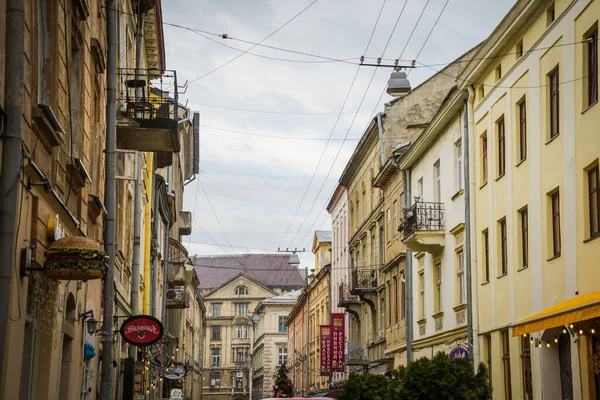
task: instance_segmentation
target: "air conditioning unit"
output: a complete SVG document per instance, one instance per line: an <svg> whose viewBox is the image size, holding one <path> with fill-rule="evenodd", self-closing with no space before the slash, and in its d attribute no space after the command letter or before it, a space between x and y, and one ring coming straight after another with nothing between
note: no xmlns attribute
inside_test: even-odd
<svg viewBox="0 0 600 400"><path fill-rule="evenodd" d="M189 308L190 304L190 294L184 289L168 289L166 292L166 308L175 309L180 309Z"/></svg>

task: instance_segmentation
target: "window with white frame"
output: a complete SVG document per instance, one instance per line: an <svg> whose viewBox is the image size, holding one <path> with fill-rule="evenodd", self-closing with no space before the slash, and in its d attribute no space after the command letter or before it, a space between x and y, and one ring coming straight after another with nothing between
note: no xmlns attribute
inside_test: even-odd
<svg viewBox="0 0 600 400"><path fill-rule="evenodd" d="M237 286L234 291L235 295L248 295L249 293L248 289L246 286L242 285L238 286Z"/></svg>
<svg viewBox="0 0 600 400"><path fill-rule="evenodd" d="M418 181L417 188L417 196L420 198L422 198L424 193L424 189L423 178L422 176Z"/></svg>
<svg viewBox="0 0 600 400"><path fill-rule="evenodd" d="M387 232L386 232L388 240L389 241L392 235L391 234L391 210L389 207L387 210Z"/></svg>
<svg viewBox="0 0 600 400"><path fill-rule="evenodd" d="M244 339L248 338L248 326L246 325L236 325L236 330L235 328L236 334L236 338L239 339Z"/></svg>
<svg viewBox="0 0 600 400"><path fill-rule="evenodd" d="M287 364L288 350L286 346L281 346L283 347L279 347L278 352L278 365L283 365Z"/></svg>
<svg viewBox="0 0 600 400"><path fill-rule="evenodd" d="M442 312L442 271L441 262L439 262L434 265L435 285L435 312Z"/></svg>
<svg viewBox="0 0 600 400"><path fill-rule="evenodd" d="M243 316L248 315L249 307L249 303L235 303L235 315L238 316Z"/></svg>
<svg viewBox="0 0 600 400"><path fill-rule="evenodd" d="M393 222L392 229L394 233L394 235L396 234L398 225L398 206L397 201L396 199L393 203Z"/></svg>
<svg viewBox="0 0 600 400"><path fill-rule="evenodd" d="M455 174L456 180L456 190L457 192L464 189L463 182L463 162L462 147L462 143L460 139L455 145L455 160L456 170Z"/></svg>
<svg viewBox="0 0 600 400"><path fill-rule="evenodd" d="M221 348L219 347L214 347L211 349L212 363L212 367L219 367L221 363Z"/></svg>
<svg viewBox="0 0 600 400"><path fill-rule="evenodd" d="M440 160L438 160L434 165L434 180L435 178L434 185L434 201L439 203L440 201L441 203L441 177Z"/></svg>
<svg viewBox="0 0 600 400"><path fill-rule="evenodd" d="M278 332L283 333L288 331L288 328L285 324L286 316L279 316L278 319Z"/></svg>
<svg viewBox="0 0 600 400"><path fill-rule="evenodd" d="M466 279L464 261L464 254L462 249L457 252L457 273L458 295L458 304L466 304Z"/></svg>

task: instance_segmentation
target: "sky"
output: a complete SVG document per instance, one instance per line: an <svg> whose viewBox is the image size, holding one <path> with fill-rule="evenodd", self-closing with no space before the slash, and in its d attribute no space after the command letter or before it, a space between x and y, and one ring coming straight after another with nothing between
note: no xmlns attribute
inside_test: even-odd
<svg viewBox="0 0 600 400"><path fill-rule="evenodd" d="M388 64L399 57L406 64L416 58L416 65L428 65L410 71L409 80L414 87L485 39L513 5L514 0L282 0L197 0L193 1L171 0L162 4L167 68L176 70L179 83L189 82L179 101L200 114L200 172L196 180L185 186L184 209L193 212L192 234L182 240L191 255L271 253L280 248L307 248L300 256L302 267L312 268L315 259L310 251L314 230L331 230L331 220L326 208L344 168L369 121L392 98L384 93L391 69L357 66L362 55L372 64L378 56ZM311 57L293 52L308 53L326 58ZM269 36L260 46L251 47ZM222 39L220 34L227 34L231 39Z"/></svg>

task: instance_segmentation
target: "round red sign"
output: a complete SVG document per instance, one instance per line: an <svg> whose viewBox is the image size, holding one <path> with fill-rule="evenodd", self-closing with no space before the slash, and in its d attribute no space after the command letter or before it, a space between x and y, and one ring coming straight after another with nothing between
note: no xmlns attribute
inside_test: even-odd
<svg viewBox="0 0 600 400"><path fill-rule="evenodd" d="M141 347L152 345L162 338L164 331L162 323L157 319L151 316L145 315L139 315L128 318L121 326L120 331L121 335L125 341L133 345Z"/></svg>

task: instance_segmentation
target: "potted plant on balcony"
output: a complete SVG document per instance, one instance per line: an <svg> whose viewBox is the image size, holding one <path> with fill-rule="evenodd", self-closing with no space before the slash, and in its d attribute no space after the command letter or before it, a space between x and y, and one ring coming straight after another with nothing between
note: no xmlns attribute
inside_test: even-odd
<svg viewBox="0 0 600 400"><path fill-rule="evenodd" d="M61 280L83 280L100 279L106 269L105 260L105 252L101 250L99 245L96 241L83 237L75 236L62 238L52 243L45 253L46 259L44 266L45 274L50 278Z"/></svg>

